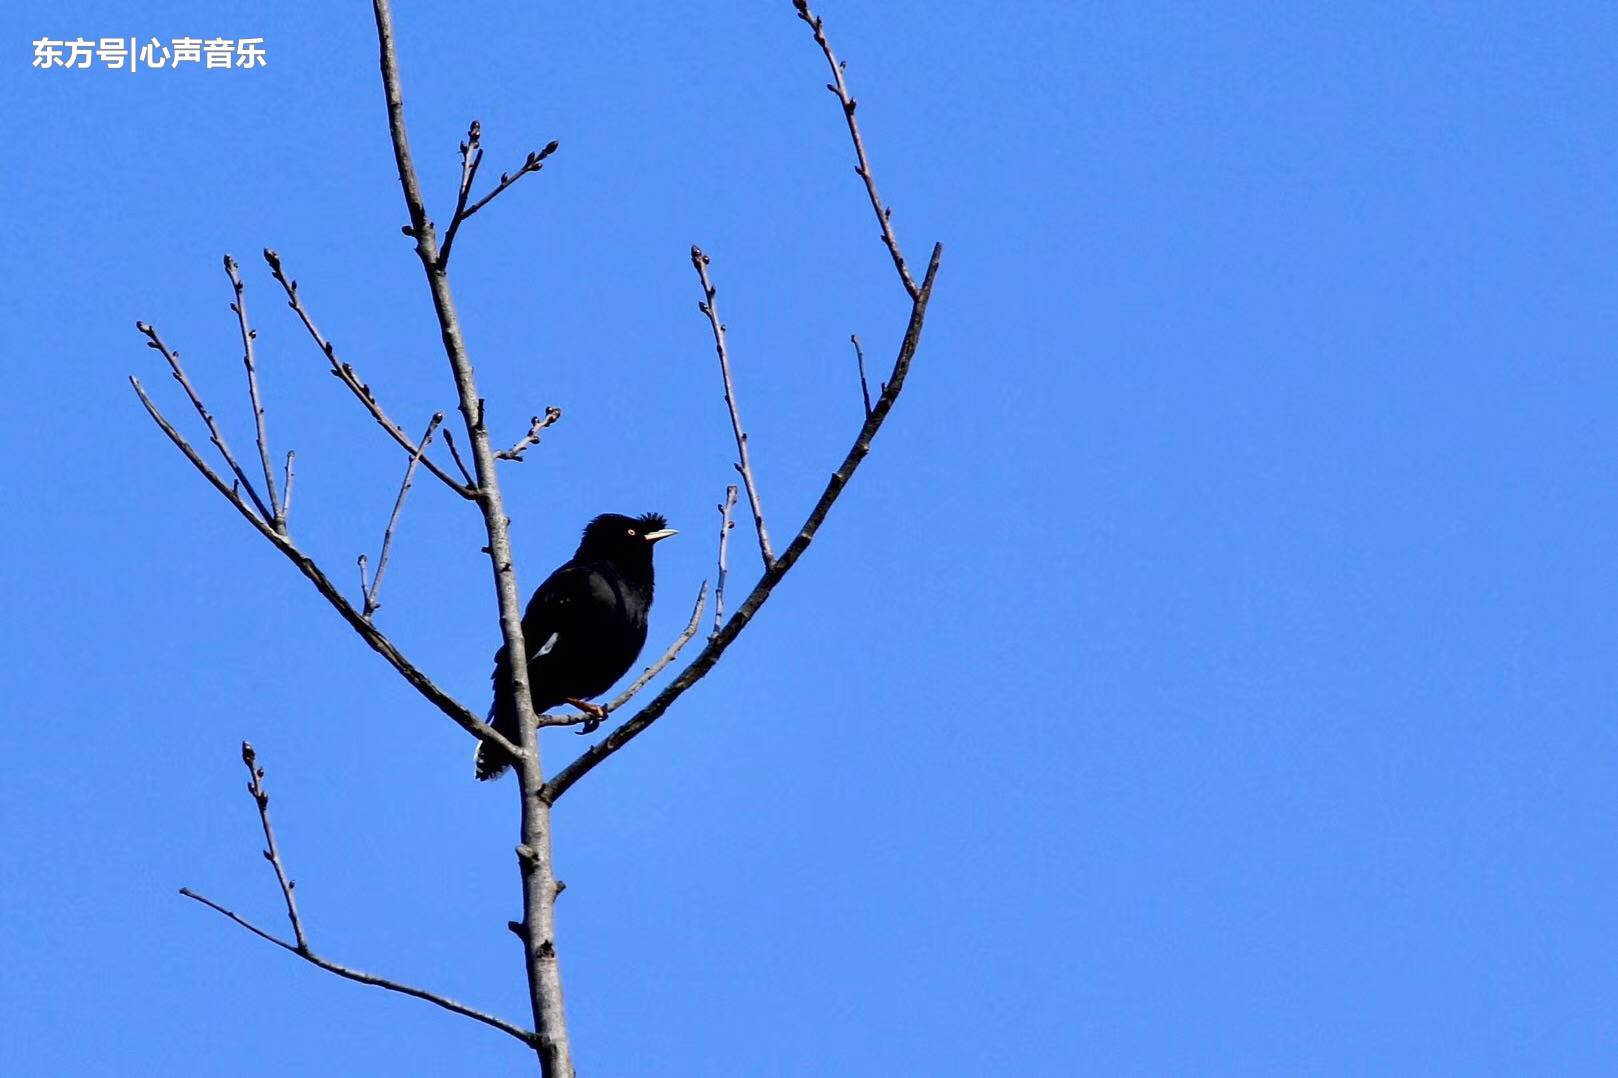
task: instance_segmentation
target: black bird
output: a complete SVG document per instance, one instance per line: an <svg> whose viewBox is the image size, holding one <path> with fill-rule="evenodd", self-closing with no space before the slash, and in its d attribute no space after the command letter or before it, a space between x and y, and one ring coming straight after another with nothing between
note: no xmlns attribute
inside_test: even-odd
<svg viewBox="0 0 1618 1078"><path fill-rule="evenodd" d="M653 596L653 545L675 534L662 515L651 513L636 518L615 514L600 515L587 525L575 555L546 579L532 596L522 619L530 694L536 714L567 702L599 717L600 709L586 701L607 691L636 661L647 637L647 619ZM495 696L489 717L494 729L515 743L520 741L516 712L505 687L511 672L506 648L502 646L496 655L493 676ZM487 743L480 743L476 759L478 780L497 778L513 761L509 755Z"/></svg>

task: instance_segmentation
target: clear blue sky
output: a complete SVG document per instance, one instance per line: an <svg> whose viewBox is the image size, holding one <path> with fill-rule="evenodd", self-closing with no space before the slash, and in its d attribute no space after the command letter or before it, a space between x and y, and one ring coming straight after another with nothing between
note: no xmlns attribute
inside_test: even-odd
<svg viewBox="0 0 1618 1078"><path fill-rule="evenodd" d="M812 551L716 673L558 808L561 951L580 1072L586 1076L1609 1073L1618 1068L1617 624L1612 583L1618 521L1618 15L1609 4L976 4L823 2L900 236L918 264L935 238L947 249L924 345L902 403ZM327 334L409 428L454 401L392 170L367 5L22 3L0 15L4 223L6 709L0 1070L17 1074L447 1075L521 1072L521 1050L486 1028L313 970L175 894L188 884L277 929L282 925L236 750L249 737L267 763L279 833L317 948L522 1019L512 787L472 783L470 740L410 692L163 441L124 383L137 372L194 436L197 424L132 323L151 320L178 349L243 453L252 446L222 253L243 261L275 446L299 451L294 535L351 588L354 555L377 546L403 462L324 368L256 256L278 247ZM849 332L886 368L905 319L815 47L786 0L767 3L402 5L397 17L414 147L438 221L446 222L465 122L482 119L492 175L554 137L561 152L465 229L454 281L493 427L514 439L546 403L567 411L540 451L504 473L522 585L538 584L595 512L662 510L684 534L661 549L654 643L674 635L705 575L733 450L687 245L710 250L766 506L779 536L798 524L860 421ZM408 504L378 618L452 692L481 708L497 637L475 513L427 483ZM264 36L269 66L254 72L33 71L32 38ZM553 768L584 742L560 732L545 739ZM757 569L739 530L737 579Z"/></svg>

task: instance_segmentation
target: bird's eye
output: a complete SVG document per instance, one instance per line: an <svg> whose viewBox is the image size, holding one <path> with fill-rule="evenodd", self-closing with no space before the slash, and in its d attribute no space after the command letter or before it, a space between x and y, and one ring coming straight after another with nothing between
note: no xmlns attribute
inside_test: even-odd
<svg viewBox="0 0 1618 1078"><path fill-rule="evenodd" d="M627 534L631 537L637 536L637 531L633 528L627 529Z"/></svg>

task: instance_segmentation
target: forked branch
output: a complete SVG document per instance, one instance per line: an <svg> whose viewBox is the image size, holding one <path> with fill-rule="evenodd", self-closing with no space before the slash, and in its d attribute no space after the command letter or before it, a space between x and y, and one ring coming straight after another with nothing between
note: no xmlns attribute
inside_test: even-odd
<svg viewBox="0 0 1618 1078"><path fill-rule="evenodd" d="M212 442L219 451L235 478L238 486L246 491L258 513L258 519L266 523L273 523L276 513L264 502L229 448L215 420L190 381L181 365L179 353L168 348L151 325L137 321L136 329L148 338L148 346L161 354L167 363L174 378L181 386L208 430Z"/></svg>
<svg viewBox="0 0 1618 1078"><path fill-rule="evenodd" d="M422 695L460 727L479 740L492 742L509 753L521 751L433 682L426 674L405 658L395 645L343 597L341 592L310 557L303 553L291 539L278 533L245 501L237 488L225 482L166 418L149 396L138 378L131 376L130 382L149 415L170 440L216 490L230 502L245 519L293 563L373 650L377 651Z"/></svg>
<svg viewBox="0 0 1618 1078"><path fill-rule="evenodd" d="M809 24L834 73L836 84L829 87L840 99L859 164L858 169L883 230L883 241L911 300L908 322L891 372L874 403L869 408L852 445L789 546L776 559L765 557L766 569L745 600L680 674L635 714L573 760L546 783L541 794L551 803L663 715L675 701L709 672L807 548L832 507L867 454L872 441L897 401L920 341L925 318L942 255L942 244L934 244L924 279L918 287L911 278L887 213L879 199L854 114L855 107L824 31L823 20L811 13L805 0L793 0L799 17ZM693 262L703 279L705 291L709 289L702 253L693 247ZM714 325L717 340L722 341L723 326L712 311L712 296L709 292L707 310ZM733 424L741 441L739 419Z"/></svg>
<svg viewBox="0 0 1618 1078"><path fill-rule="evenodd" d="M289 878L281 858L268 810L269 796L263 785L264 771L258 764L252 744L243 741L242 757L249 773L248 791L255 801L266 842L264 857L273 866L296 942L288 942L264 930L213 900L189 888L180 888L180 894L214 910L263 939L284 949L320 968L344 978L429 1002L444 1009L495 1028L533 1047L538 1040L534 1033L498 1017L468 1006L443 995L334 962L314 952L309 945L295 899L295 882Z"/></svg>
<svg viewBox="0 0 1618 1078"><path fill-rule="evenodd" d="M659 719L679 697L703 678L765 603L776 586L806 550L833 505L867 454L874 438L897 399L918 346L928 304L941 259L942 244L935 244L928 268L912 309L909 323L888 382L844 458L791 543L763 575L734 614L681 673L638 712L578 756L547 782L543 795L552 803L583 777Z"/></svg>
<svg viewBox="0 0 1618 1078"><path fill-rule="evenodd" d="M546 159L558 149L558 142L553 140L540 151L529 153L519 168L513 173L502 173L498 184L488 194L469 205L469 195L484 154L481 144L481 123L474 119L469 126L467 137L460 145L462 164L462 177L458 188L457 203L436 259L437 266L441 269L447 268L452 247L461 225L524 175L541 170Z"/></svg>

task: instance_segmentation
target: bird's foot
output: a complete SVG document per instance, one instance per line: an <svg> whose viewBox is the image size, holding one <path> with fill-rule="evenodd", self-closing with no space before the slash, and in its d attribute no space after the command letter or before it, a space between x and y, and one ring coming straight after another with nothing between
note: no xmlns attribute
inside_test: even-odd
<svg viewBox="0 0 1618 1078"><path fill-rule="evenodd" d="M563 702L577 708L587 716L581 729L576 732L581 735L591 734L597 730L606 718L608 713L604 707L593 703L574 698L564 698Z"/></svg>

